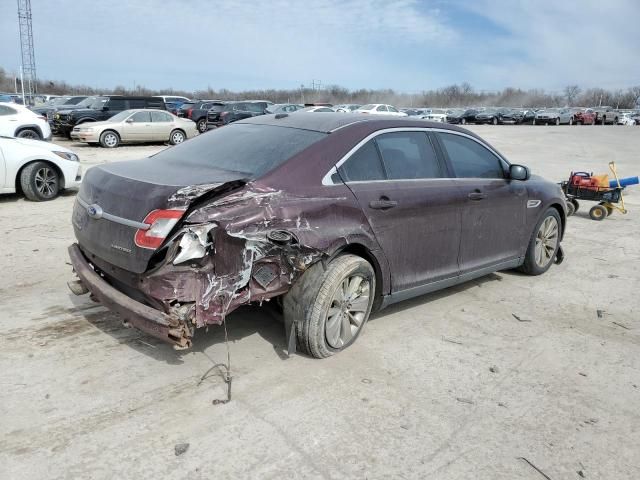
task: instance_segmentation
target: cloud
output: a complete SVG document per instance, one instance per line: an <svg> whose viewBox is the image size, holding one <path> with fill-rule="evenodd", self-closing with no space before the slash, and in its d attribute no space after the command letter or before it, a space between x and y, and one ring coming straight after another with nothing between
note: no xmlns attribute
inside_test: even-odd
<svg viewBox="0 0 640 480"><path fill-rule="evenodd" d="M452 3L441 0L317 0L310 2L291 0L254 1L218 0L152 0L93 2L33 0L32 5L38 73L42 77L101 87L144 85L155 88L171 87L192 90L206 88L293 88L315 79L352 88L390 88L413 92L466 81L483 90L512 86L558 89L569 83L622 87L639 82L640 70L634 36L640 5L636 0L594 1L570 1L480 0ZM17 21L12 15L0 17L0 60L10 70L19 64Z"/></svg>

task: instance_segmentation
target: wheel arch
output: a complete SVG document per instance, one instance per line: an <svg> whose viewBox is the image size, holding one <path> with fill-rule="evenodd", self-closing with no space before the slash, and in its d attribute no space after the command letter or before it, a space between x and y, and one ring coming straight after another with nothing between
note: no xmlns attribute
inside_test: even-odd
<svg viewBox="0 0 640 480"><path fill-rule="evenodd" d="M328 261L330 261L339 256L345 254L350 254L361 257L370 263L373 268L376 282L375 295L372 311L376 311L381 307L383 298L383 292L388 290L387 281L386 281L379 261L375 254L372 253L371 250L361 243L349 243L337 249L330 257Z"/></svg>
<svg viewBox="0 0 640 480"><path fill-rule="evenodd" d="M16 176L14 180L15 184L15 189L16 193L21 195L24 194L21 185L20 178L24 169L29 165L38 162L43 162L48 164L55 170L58 175L59 179L59 190L61 191L65 189L65 178L64 174L58 165L51 161L46 159L32 159L23 164L17 171Z"/></svg>
<svg viewBox="0 0 640 480"><path fill-rule="evenodd" d="M558 213L560 217L561 221L561 232L562 234L561 239L564 237L566 222L567 221L565 209L558 203L551 203L548 208L554 208Z"/></svg>
<svg viewBox="0 0 640 480"><path fill-rule="evenodd" d="M25 124L18 127L17 127L14 133L14 136L17 137L20 132L27 129L34 130L37 132L40 137L40 139L44 139L44 137L41 127L36 124Z"/></svg>

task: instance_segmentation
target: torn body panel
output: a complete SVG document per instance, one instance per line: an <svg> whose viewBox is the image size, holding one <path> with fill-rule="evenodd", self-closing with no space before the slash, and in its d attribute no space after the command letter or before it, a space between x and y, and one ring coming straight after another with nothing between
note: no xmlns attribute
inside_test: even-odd
<svg viewBox="0 0 640 480"><path fill-rule="evenodd" d="M334 252L352 243L358 243L377 251L375 239L365 218L347 188L336 189L336 197L306 197L289 194L254 183L243 185L207 185L202 188L186 187L170 197L169 206L187 208L184 218L176 230L150 260L150 269L139 274L113 268L98 259L91 264L109 281L120 286L130 297L161 310L178 324L172 331L181 333L179 339L167 338L180 347L189 347L196 328L223 323L225 316L243 304L266 301L286 293L296 281L311 265L332 256Z"/></svg>

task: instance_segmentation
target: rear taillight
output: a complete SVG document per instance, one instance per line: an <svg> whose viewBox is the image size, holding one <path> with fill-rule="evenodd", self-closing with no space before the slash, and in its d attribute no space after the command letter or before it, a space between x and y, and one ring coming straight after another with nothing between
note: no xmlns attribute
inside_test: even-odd
<svg viewBox="0 0 640 480"><path fill-rule="evenodd" d="M190 108L186 110L186 114L187 118L191 118L192 117L192 113L193 109L191 108Z"/></svg>
<svg viewBox="0 0 640 480"><path fill-rule="evenodd" d="M137 229L135 236L135 243L138 247L150 249L155 249L160 246L184 213L184 210L152 210L145 218L143 222L150 227L147 229Z"/></svg>

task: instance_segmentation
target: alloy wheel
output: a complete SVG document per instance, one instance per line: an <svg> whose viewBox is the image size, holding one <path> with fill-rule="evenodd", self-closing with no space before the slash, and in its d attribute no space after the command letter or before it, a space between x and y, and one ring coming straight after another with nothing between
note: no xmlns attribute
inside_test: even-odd
<svg viewBox="0 0 640 480"><path fill-rule="evenodd" d="M182 132L174 132L172 135L172 141L174 144L178 144L183 142L184 140L184 134L183 136Z"/></svg>
<svg viewBox="0 0 640 480"><path fill-rule="evenodd" d="M535 261L538 267L543 268L545 267L552 261L556 251L559 239L559 228L557 219L553 216L548 216L543 221L537 233L535 243Z"/></svg>
<svg viewBox="0 0 640 480"><path fill-rule="evenodd" d="M364 323L369 305L370 293L370 282L362 276L357 274L345 278L337 288L327 313L327 317L325 321L325 338L330 347L338 349L346 345L352 340Z"/></svg>
<svg viewBox="0 0 640 480"><path fill-rule="evenodd" d="M47 167L42 167L36 171L34 178L35 184L37 190L43 197L48 198L55 195L57 182L57 175L51 168Z"/></svg>
<svg viewBox="0 0 640 480"><path fill-rule="evenodd" d="M117 136L113 133L107 133L104 138L104 142L107 146L111 148L116 146L118 142Z"/></svg>

